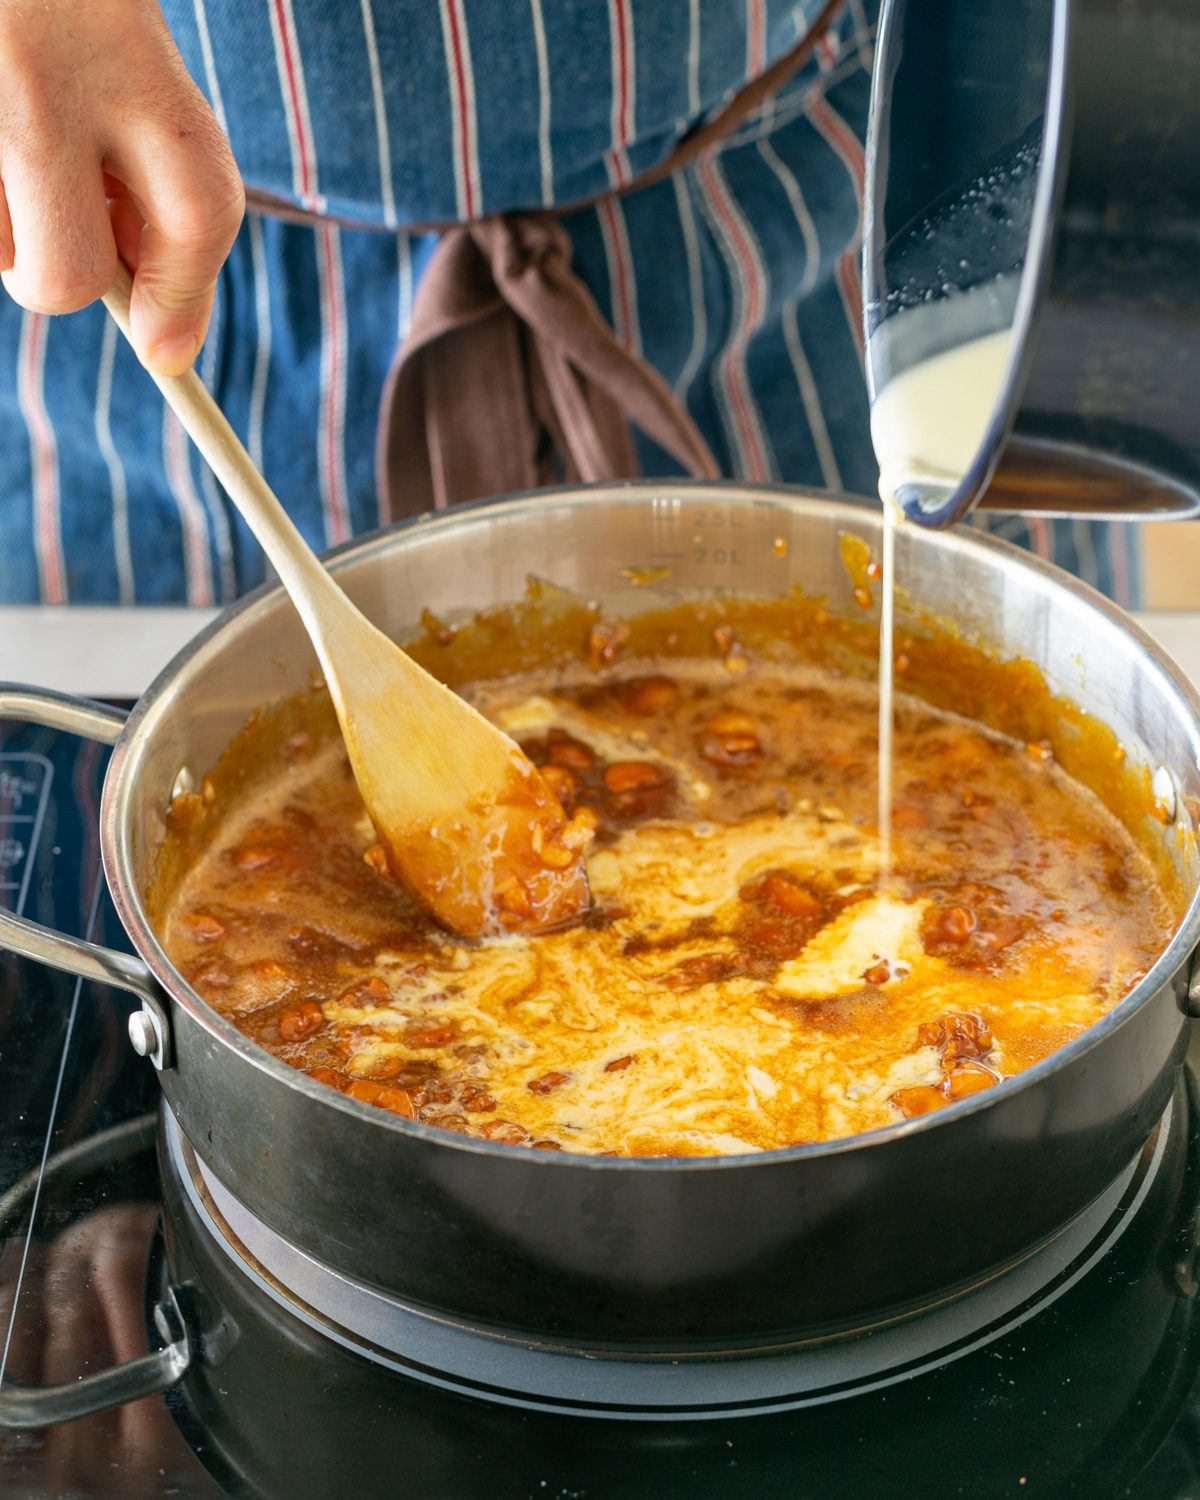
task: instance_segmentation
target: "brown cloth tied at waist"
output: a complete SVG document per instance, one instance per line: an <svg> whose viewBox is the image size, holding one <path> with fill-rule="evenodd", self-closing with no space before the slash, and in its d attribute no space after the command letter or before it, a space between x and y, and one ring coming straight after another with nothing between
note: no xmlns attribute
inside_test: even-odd
<svg viewBox="0 0 1200 1500"><path fill-rule="evenodd" d="M695 423L657 371L619 342L571 266L571 242L554 217L541 211L506 214L466 224L432 226L444 232L417 290L409 335L395 356L383 391L376 451L376 470L381 520L387 522L475 498L562 482L589 482L634 477L639 471L629 425L631 421L694 477L718 477L718 465ZM716 145L796 71L845 0L828 0L801 42L733 96L717 114L684 137L666 159L625 186L624 193L658 181ZM591 199L558 210L568 213L599 201Z"/></svg>
<svg viewBox="0 0 1200 1500"><path fill-rule="evenodd" d="M620 344L570 265L571 242L549 214L524 214L495 217L450 229L444 236L418 288L409 336L393 361L383 396L376 464L382 515L388 521L490 494L535 488L556 482L585 482L632 477L639 472L627 418L696 477L717 477L717 465L699 430L658 373Z"/></svg>

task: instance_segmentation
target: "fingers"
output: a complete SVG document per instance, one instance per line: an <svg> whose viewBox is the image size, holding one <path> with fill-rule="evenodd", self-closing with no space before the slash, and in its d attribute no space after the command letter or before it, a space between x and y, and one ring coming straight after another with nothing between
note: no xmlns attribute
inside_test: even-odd
<svg viewBox="0 0 1200 1500"><path fill-rule="evenodd" d="M118 255L131 272L136 272L144 223L142 213L130 196L127 187L105 172L104 181L110 219Z"/></svg>
<svg viewBox="0 0 1200 1500"><path fill-rule="evenodd" d="M177 119L159 129L147 130L115 157L110 170L120 177L143 222L137 249L131 315L134 342L144 362L158 374L177 375L190 366L202 343L209 319L216 279L240 226L245 204L241 181L225 140L197 94L198 108L182 123ZM128 211L114 199L117 233L123 242L131 233Z"/></svg>
<svg viewBox="0 0 1200 1500"><path fill-rule="evenodd" d="M191 364L206 331L216 278L240 225L244 202L241 183L226 141L203 97L186 72L155 0L0 0L0 280L16 300L36 312L60 313L80 308L108 291L119 252L134 271L131 317L133 340L144 363L164 374L179 374Z"/></svg>
<svg viewBox="0 0 1200 1500"><path fill-rule="evenodd" d="M8 151L0 161L0 174L7 211L0 223L0 267L4 267L6 243L8 267L0 271L0 279L14 300L33 311L62 314L83 307L107 290L114 275L116 252L97 162L85 150L38 138L19 154Z"/></svg>

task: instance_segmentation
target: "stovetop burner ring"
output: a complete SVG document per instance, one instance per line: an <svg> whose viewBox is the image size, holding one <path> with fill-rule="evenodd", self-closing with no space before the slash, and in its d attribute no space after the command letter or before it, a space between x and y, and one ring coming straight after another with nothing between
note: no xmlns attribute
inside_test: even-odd
<svg viewBox="0 0 1200 1500"><path fill-rule="evenodd" d="M891 1385L953 1362L1006 1335L1062 1296L1109 1252L1132 1223L1156 1176L1175 1117L1173 1100L1144 1147L1103 1194L1052 1239L1015 1266L956 1297L916 1315L815 1345L748 1351L671 1355L573 1349L465 1325L412 1306L337 1272L291 1244L247 1210L198 1158L168 1110L164 1116L165 1166L210 1237L249 1280L293 1317L378 1365L445 1390L514 1407L626 1420L697 1420L790 1410L837 1401Z"/></svg>

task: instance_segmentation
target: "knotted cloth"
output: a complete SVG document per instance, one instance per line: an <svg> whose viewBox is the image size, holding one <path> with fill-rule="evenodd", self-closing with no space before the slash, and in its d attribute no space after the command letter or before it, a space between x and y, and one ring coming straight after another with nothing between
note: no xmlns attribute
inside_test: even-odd
<svg viewBox="0 0 1200 1500"><path fill-rule="evenodd" d="M409 334L393 358L382 396L376 448L376 472L381 518L385 523L475 498L560 484L633 478L639 470L629 424L633 423L695 478L716 478L720 471L700 431L661 375L617 339L571 266L571 243L554 216L535 211L499 215L462 224L436 226L443 234L417 289ZM712 149L795 72L829 24L843 0L830 0L799 43L735 94L716 114L683 137L666 159L616 191L626 193L661 179ZM558 215L594 205L591 199L556 209Z"/></svg>
<svg viewBox="0 0 1200 1500"><path fill-rule="evenodd" d="M635 424L695 477L717 477L718 467L698 428L659 373L619 342L570 264L571 244L562 227L547 213L499 215L446 231L418 288L409 335L395 357L384 389L377 455L381 515L387 521L487 495L550 485L632 477L639 472L628 423Z"/></svg>

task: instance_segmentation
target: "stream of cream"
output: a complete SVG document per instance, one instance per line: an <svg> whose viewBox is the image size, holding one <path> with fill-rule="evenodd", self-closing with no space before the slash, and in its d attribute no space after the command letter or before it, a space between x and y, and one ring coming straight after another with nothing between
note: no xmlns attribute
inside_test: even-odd
<svg viewBox="0 0 1200 1500"><path fill-rule="evenodd" d="M879 705L878 742L878 819L880 846L879 890L886 893L892 884L892 840L894 693L895 537L904 514L895 498L906 486L949 493L960 482L980 448L993 411L1009 353L1010 333L1005 329L965 342L918 363L889 381L876 397L871 410L872 440L880 470L879 490L883 506L881 600L878 681Z"/></svg>
<svg viewBox="0 0 1200 1500"><path fill-rule="evenodd" d="M892 884L892 804L893 800L895 548L896 528L904 514L890 496L882 495L883 504L881 606L879 631L878 702L878 821L880 843L879 890L886 895Z"/></svg>

